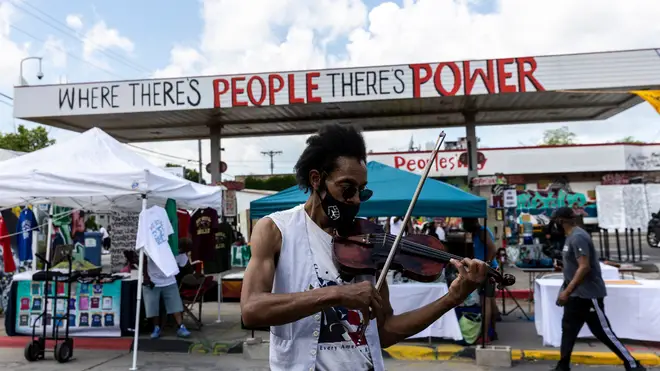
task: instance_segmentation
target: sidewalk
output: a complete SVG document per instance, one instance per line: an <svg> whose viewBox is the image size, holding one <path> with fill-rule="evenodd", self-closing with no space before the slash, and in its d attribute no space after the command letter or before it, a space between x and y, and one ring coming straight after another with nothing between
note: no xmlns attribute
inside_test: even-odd
<svg viewBox="0 0 660 371"><path fill-rule="evenodd" d="M224 353L237 354L243 353L245 359L264 359L268 354L268 346L269 332L255 332L254 337L263 339L263 343L244 349L244 341L252 336L252 332L241 329L240 318L240 307L238 303L221 303L221 323L216 323L217 315L217 303L205 303L203 309L203 320L204 326L201 331L191 329L192 336L188 339L178 339L172 326L164 328L163 337L157 340L150 340L147 333L140 338L139 348L142 352L219 355ZM528 321L518 312L513 312L497 324L499 337L492 345L504 345L512 347L512 360L556 360L560 356L557 348L544 347L532 321ZM434 339L432 343L424 339L417 341L407 341L383 350L383 356L395 360L438 361L474 359L475 347L465 347ZM573 362L581 364L615 365L621 363L605 346L594 340L581 340L576 344ZM76 338L76 349L130 350L133 338L97 339ZM647 366L660 366L660 344L647 344L636 342L625 342L629 350ZM2 336L0 340L0 348L23 348L28 341L28 337L10 337ZM523 272L510 269L517 277L516 289L528 291L528 278ZM513 300L507 300L506 306L509 311L514 305ZM0 318L0 332L4 332L4 318ZM520 305L527 311L527 301L519 301ZM501 298L496 301L501 305Z"/></svg>

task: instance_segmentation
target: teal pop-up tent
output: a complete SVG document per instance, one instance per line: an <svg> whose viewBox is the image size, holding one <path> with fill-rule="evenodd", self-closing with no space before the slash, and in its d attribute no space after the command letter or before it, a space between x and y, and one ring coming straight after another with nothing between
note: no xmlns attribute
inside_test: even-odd
<svg viewBox="0 0 660 371"><path fill-rule="evenodd" d="M372 189L374 193L371 199L361 205L359 216L368 217L401 216L405 214L419 182L420 176L373 161L367 164L368 174L368 183L367 188ZM487 200L471 194L451 185L429 178L424 185L412 214L414 216L439 217L485 217L487 212ZM274 212L288 209L303 203L308 199L309 195L300 190L296 185L278 193L250 202L250 217L255 220Z"/></svg>

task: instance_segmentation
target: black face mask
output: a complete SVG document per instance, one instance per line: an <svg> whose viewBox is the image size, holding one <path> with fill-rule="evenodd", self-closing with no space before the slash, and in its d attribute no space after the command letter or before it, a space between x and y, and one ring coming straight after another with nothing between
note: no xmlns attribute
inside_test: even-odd
<svg viewBox="0 0 660 371"><path fill-rule="evenodd" d="M336 229L339 235L344 236L349 233L355 218L358 213L360 208L360 204L349 204L336 200L327 190L325 196L321 200L321 204L324 211L330 220L332 227Z"/></svg>
<svg viewBox="0 0 660 371"><path fill-rule="evenodd" d="M565 235L565 230L563 226L559 221L555 221L554 223L554 227L557 233L563 235L561 236Z"/></svg>

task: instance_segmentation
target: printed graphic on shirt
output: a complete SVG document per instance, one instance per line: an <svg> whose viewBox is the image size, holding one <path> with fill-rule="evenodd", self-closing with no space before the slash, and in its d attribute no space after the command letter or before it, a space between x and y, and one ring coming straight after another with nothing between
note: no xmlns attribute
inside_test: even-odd
<svg viewBox="0 0 660 371"><path fill-rule="evenodd" d="M167 240L167 235L165 231L165 228L162 221L160 220L155 220L150 224L149 229L155 241L158 245L164 244Z"/></svg>
<svg viewBox="0 0 660 371"><path fill-rule="evenodd" d="M30 235L32 227L32 224L30 220L25 220L21 222L22 237L24 240L28 240L31 236Z"/></svg>
<svg viewBox="0 0 660 371"><path fill-rule="evenodd" d="M333 368L343 367L341 363L349 361L360 369L363 364L365 369L371 367L371 356L365 336L360 336L360 327L362 315L360 311L352 310L339 306L323 310L318 344L320 365ZM332 278L337 272L328 268L327 272L316 264L314 266L320 287L334 286L340 284L344 284L343 280L339 277Z"/></svg>
<svg viewBox="0 0 660 371"><path fill-rule="evenodd" d="M200 216L196 221L197 236L198 235L211 234L212 223L212 219L208 216Z"/></svg>
<svg viewBox="0 0 660 371"><path fill-rule="evenodd" d="M321 344L325 343L335 343L351 341L354 347L367 344L364 336L360 337L359 330L361 322L361 312L338 306L322 310L322 320L319 339L319 350L329 349ZM338 283L331 281L319 278L321 287L335 286ZM350 344L342 344L342 349L346 349L350 348Z"/></svg>

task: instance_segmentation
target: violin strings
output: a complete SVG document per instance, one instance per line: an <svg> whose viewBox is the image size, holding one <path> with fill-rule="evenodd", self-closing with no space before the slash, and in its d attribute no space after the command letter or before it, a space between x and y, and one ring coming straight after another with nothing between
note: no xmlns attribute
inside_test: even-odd
<svg viewBox="0 0 660 371"><path fill-rule="evenodd" d="M442 259L451 259L462 260L463 258L446 252L430 248L424 245L419 244L411 241L401 240L400 242L403 246L407 247L412 251L420 253L427 253L435 257ZM379 242L383 243L383 238L387 240L387 242L393 243L395 240L395 236L382 234L384 235L377 235Z"/></svg>
<svg viewBox="0 0 660 371"><path fill-rule="evenodd" d="M464 258L459 256L442 251L434 249L424 245L411 241L407 241L402 239L399 243L403 246L408 248L411 252L415 252L426 255L430 255L439 259L454 259L460 261ZM394 242L396 237L392 235L386 234L376 234L376 241L382 243L385 241L392 243ZM489 273L499 275L499 272L492 268L493 267L488 267Z"/></svg>

